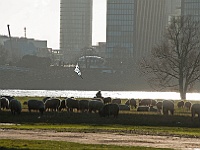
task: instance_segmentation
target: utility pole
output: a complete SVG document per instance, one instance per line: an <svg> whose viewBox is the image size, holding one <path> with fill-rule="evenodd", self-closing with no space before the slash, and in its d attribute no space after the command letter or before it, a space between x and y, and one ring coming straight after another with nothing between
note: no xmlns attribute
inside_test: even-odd
<svg viewBox="0 0 200 150"><path fill-rule="evenodd" d="M10 63L13 58L13 53L12 40L10 30L10 25L8 23L7 28L8 26L8 30L10 41L10 48L11 54Z"/></svg>
<svg viewBox="0 0 200 150"><path fill-rule="evenodd" d="M7 28L8 26L8 31L10 40L11 52L12 50L12 42L10 30L10 25L8 23Z"/></svg>

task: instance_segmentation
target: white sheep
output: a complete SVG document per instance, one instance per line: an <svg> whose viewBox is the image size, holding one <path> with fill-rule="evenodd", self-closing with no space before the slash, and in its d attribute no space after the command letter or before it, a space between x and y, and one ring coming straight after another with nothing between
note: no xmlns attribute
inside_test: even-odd
<svg viewBox="0 0 200 150"><path fill-rule="evenodd" d="M49 109L53 111L58 111L58 109L61 103L61 100L57 98L50 98L46 100L45 105L45 110Z"/></svg>
<svg viewBox="0 0 200 150"><path fill-rule="evenodd" d="M171 115L175 114L174 113L174 103L170 100L164 100L163 103L163 113L164 115L168 115L170 111Z"/></svg>
<svg viewBox="0 0 200 150"><path fill-rule="evenodd" d="M0 110L1 108L5 109L9 109L9 100L7 98L3 97L0 98L0 104L1 102L0 106Z"/></svg>
<svg viewBox="0 0 200 150"><path fill-rule="evenodd" d="M68 113L69 112L73 112L75 108L76 109L77 109L78 112L79 110L79 101L73 98L67 98L66 103Z"/></svg>
<svg viewBox="0 0 200 150"><path fill-rule="evenodd" d="M162 113L163 102L161 101L160 101L156 103L156 105L158 112Z"/></svg>
<svg viewBox="0 0 200 150"><path fill-rule="evenodd" d="M31 99L27 101L28 109L30 113L32 109L33 110L39 110L39 111L41 114L42 115L45 110L45 106L43 101L39 100ZM25 102L24 104L26 104Z"/></svg>
<svg viewBox="0 0 200 150"><path fill-rule="evenodd" d="M197 114L200 122L200 104L193 104L191 108L192 120L194 120L195 116L195 114Z"/></svg>
<svg viewBox="0 0 200 150"><path fill-rule="evenodd" d="M131 106L132 110L134 106L136 108L137 107L137 103L135 99L129 99L131 100L127 100L125 103L125 105Z"/></svg>
<svg viewBox="0 0 200 150"><path fill-rule="evenodd" d="M79 103L79 108L81 112L88 112L89 104L89 100L80 100Z"/></svg>
<svg viewBox="0 0 200 150"><path fill-rule="evenodd" d="M100 101L95 100L91 100L90 102L89 100L88 108L89 106L89 110L90 114L92 111L96 113L97 113L97 110L99 112L102 108L104 105L105 104Z"/></svg>
<svg viewBox="0 0 200 150"><path fill-rule="evenodd" d="M184 107L188 110L190 110L192 105L192 103L190 102L185 102Z"/></svg>
<svg viewBox="0 0 200 150"><path fill-rule="evenodd" d="M22 110L22 107L20 101L16 100L17 99L12 99L10 102L10 106L11 112L14 116L17 112L17 114L20 114Z"/></svg>
<svg viewBox="0 0 200 150"><path fill-rule="evenodd" d="M100 117L104 117L108 116L108 117L112 115L117 118L119 113L119 105L118 104L114 104L110 103L112 104L107 104L103 106L101 110L99 112Z"/></svg>

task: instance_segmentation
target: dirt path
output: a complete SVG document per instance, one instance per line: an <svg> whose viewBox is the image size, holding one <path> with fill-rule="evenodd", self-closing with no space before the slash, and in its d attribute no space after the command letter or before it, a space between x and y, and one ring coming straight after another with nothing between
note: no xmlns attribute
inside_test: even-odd
<svg viewBox="0 0 200 150"><path fill-rule="evenodd" d="M61 132L50 131L38 130L34 131L26 130L16 130L0 129L0 139L26 139L31 140L29 139L38 140L45 140L62 141L75 142L79 143L92 144L102 144L113 145L134 146L143 146L148 147L165 148L169 148L185 150L200 150L200 143L200 139L192 138L185 138L166 136L161 136L143 135L127 134L105 133L83 133ZM199 148L199 149L195 149L195 148Z"/></svg>

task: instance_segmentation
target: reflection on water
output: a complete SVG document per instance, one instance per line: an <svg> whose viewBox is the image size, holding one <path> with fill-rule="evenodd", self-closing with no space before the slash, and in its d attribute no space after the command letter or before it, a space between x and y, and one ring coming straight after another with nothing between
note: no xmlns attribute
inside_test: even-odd
<svg viewBox="0 0 200 150"><path fill-rule="evenodd" d="M0 95L20 96L37 96L41 97L45 96L56 97L72 97L81 98L79 97L86 98L91 98L95 96L97 91L88 91L62 90L0 90ZM180 98L180 97L179 93L173 92L147 92L129 91L102 91L102 95L105 97L120 98L130 99L128 98L142 99L146 98L157 99L168 99L179 100ZM187 95L187 99L190 100L200 100L200 93L188 93Z"/></svg>

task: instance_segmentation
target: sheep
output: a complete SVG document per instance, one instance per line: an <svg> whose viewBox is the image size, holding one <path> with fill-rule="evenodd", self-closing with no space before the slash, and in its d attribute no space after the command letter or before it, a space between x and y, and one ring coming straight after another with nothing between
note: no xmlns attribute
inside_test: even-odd
<svg viewBox="0 0 200 150"><path fill-rule="evenodd" d="M48 108L49 109L53 111L57 111L60 105L61 101L60 99L56 98L49 98L49 100L48 98L44 104L45 104L45 112Z"/></svg>
<svg viewBox="0 0 200 150"><path fill-rule="evenodd" d="M152 101L151 99L143 99L139 102L139 106L150 106Z"/></svg>
<svg viewBox="0 0 200 150"><path fill-rule="evenodd" d="M195 115L196 113L198 116L199 122L200 120L200 104L193 104L191 108L191 116L192 114L191 118L192 116L192 121L194 121Z"/></svg>
<svg viewBox="0 0 200 150"><path fill-rule="evenodd" d="M183 108L184 104L184 101L179 101L177 104L178 108Z"/></svg>
<svg viewBox="0 0 200 150"><path fill-rule="evenodd" d="M148 106L138 106L137 111L143 111L145 112L148 111L146 112L150 111L150 107Z"/></svg>
<svg viewBox="0 0 200 150"><path fill-rule="evenodd" d="M112 115L117 118L119 113L119 108L118 104L114 104L110 103L112 104L107 104L103 106L103 107L99 112L100 117L104 117L108 116L108 117Z"/></svg>
<svg viewBox="0 0 200 150"><path fill-rule="evenodd" d="M164 100L163 103L163 113L164 115L168 115L170 111L171 115L175 114L174 113L174 103L172 101L168 100Z"/></svg>
<svg viewBox="0 0 200 150"><path fill-rule="evenodd" d="M61 103L58 109L60 112L62 109L66 109L67 105L66 107L66 99L62 99L64 100L61 100Z"/></svg>
<svg viewBox="0 0 200 150"><path fill-rule="evenodd" d="M160 101L156 103L156 104L158 111L162 112L160 111L162 111L163 103L164 102Z"/></svg>
<svg viewBox="0 0 200 150"><path fill-rule="evenodd" d="M121 105L117 105L119 106L119 110L122 111L130 111L130 107L128 105L124 105L120 104Z"/></svg>
<svg viewBox="0 0 200 150"><path fill-rule="evenodd" d="M68 113L69 112L73 112L74 109L77 109L78 112L79 108L79 101L73 98L67 98L66 103Z"/></svg>
<svg viewBox="0 0 200 150"><path fill-rule="evenodd" d="M89 100L80 100L79 103L79 108L81 112L88 112L88 111L89 105L88 107L89 103Z"/></svg>
<svg viewBox="0 0 200 150"><path fill-rule="evenodd" d="M97 110L99 112L102 108L104 105L105 104L101 102L96 100L91 100L90 102L89 100L88 108L89 106L89 110L90 114L92 111L96 113L97 113Z"/></svg>
<svg viewBox="0 0 200 150"><path fill-rule="evenodd" d="M137 107L136 100L134 99L129 99L131 100L127 100L125 103L125 105L131 106L131 108L132 110L134 106L136 108Z"/></svg>
<svg viewBox="0 0 200 150"><path fill-rule="evenodd" d="M190 102L185 102L184 107L188 110L190 110L192 105L192 103Z"/></svg>
<svg viewBox="0 0 200 150"><path fill-rule="evenodd" d="M21 113L22 109L21 103L17 100L16 99L12 99L10 102L10 106L11 112L14 116L16 113L19 114Z"/></svg>
<svg viewBox="0 0 200 150"><path fill-rule="evenodd" d="M117 98L118 99L113 99L111 103L114 104L119 104L117 105L121 104L121 99Z"/></svg>
<svg viewBox="0 0 200 150"><path fill-rule="evenodd" d="M104 99L103 97L104 104L112 103L110 102L112 101L111 97L105 97Z"/></svg>
<svg viewBox="0 0 200 150"><path fill-rule="evenodd" d="M40 100L31 99L26 102L24 102L25 106L27 103L29 112L31 112L31 110L39 110L40 114L43 115L43 113L45 110L45 106L44 102Z"/></svg>
<svg viewBox="0 0 200 150"><path fill-rule="evenodd" d="M5 97L1 97L0 100L1 105L0 106L0 111L2 107L4 109L9 109L9 100Z"/></svg>

